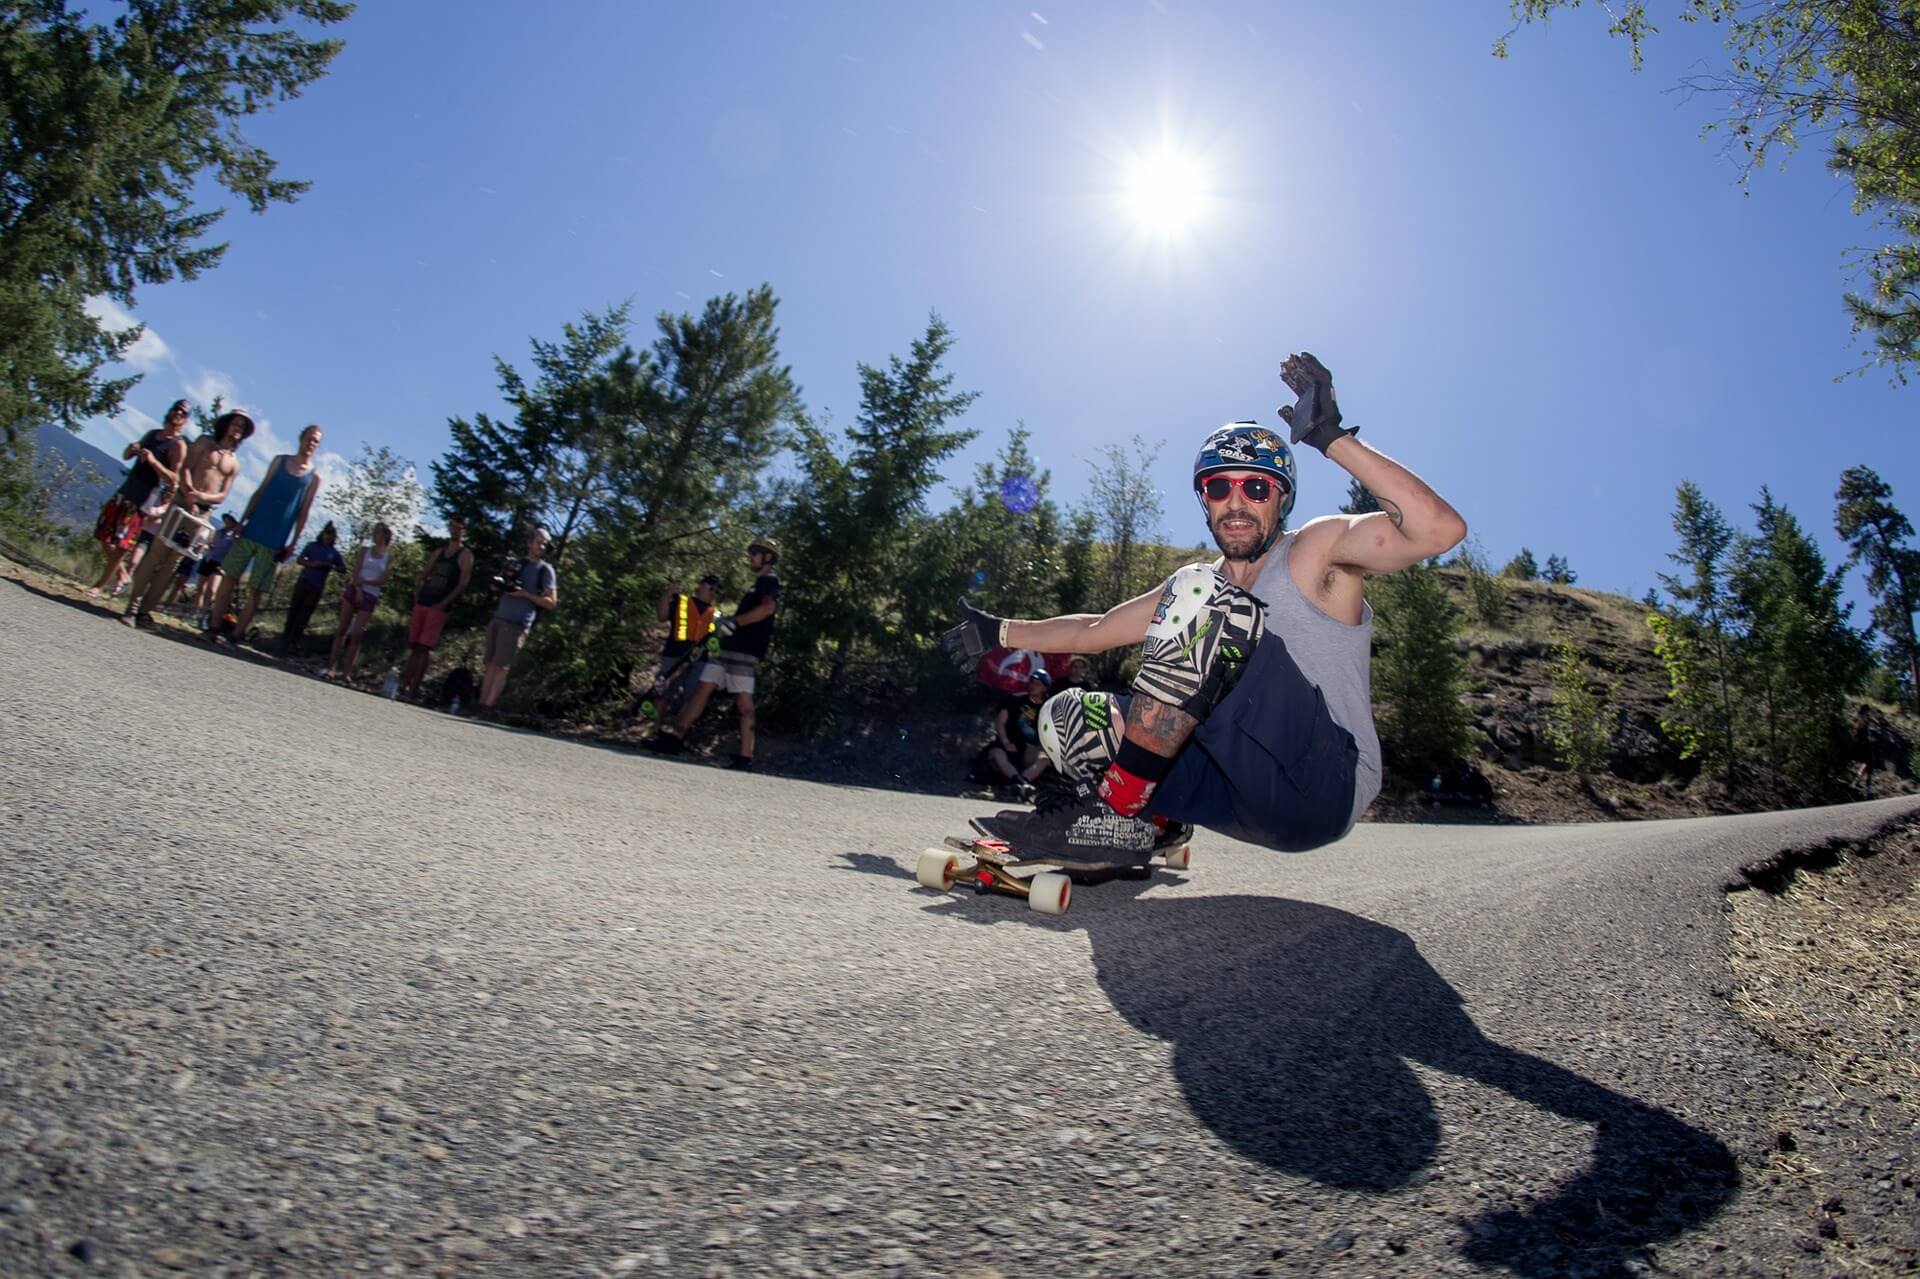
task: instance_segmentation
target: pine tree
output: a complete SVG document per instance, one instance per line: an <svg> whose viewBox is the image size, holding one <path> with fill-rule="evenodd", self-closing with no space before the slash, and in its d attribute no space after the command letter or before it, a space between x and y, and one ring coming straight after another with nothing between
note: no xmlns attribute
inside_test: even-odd
<svg viewBox="0 0 1920 1279"><path fill-rule="evenodd" d="M1687 570L1686 577L1662 574L1661 581L1677 604L1668 641L1681 665L1669 662L1670 678L1689 681L1683 690L1676 681L1674 692L1683 714L1698 717L1712 704L1711 722L1694 722L1705 758L1724 763L1726 785L1731 789L1738 763L1733 699L1735 655L1726 614L1728 602L1725 579L1734 533L1721 513L1691 481L1683 481L1677 491L1673 526L1682 546L1667 557Z"/></svg>
<svg viewBox="0 0 1920 1279"><path fill-rule="evenodd" d="M1858 466L1843 472L1836 496L1835 529L1851 548L1848 564L1865 564L1867 588L1877 601L1872 611L1872 624L1882 638L1884 661L1903 674L1909 705L1920 705L1920 641L1915 638L1914 614L1920 602L1920 553L1907 544L1914 531L1906 516L1891 504L1892 490L1870 467Z"/></svg>
<svg viewBox="0 0 1920 1279"><path fill-rule="evenodd" d="M0 7L0 168L5 187L0 212L0 428L8 439L41 422L60 421L73 430L84 417L114 414L137 378L105 378L99 371L129 349L142 330L108 331L86 308L98 294L132 307L137 285L195 278L218 264L227 246L205 242L224 210L196 205L215 186L243 199L254 212L297 199L309 184L276 177L273 157L239 133L241 120L294 96L323 76L343 45L306 33L345 20L354 6L326 0L128 2L109 24L89 24L60 0L18 0Z"/></svg>
<svg viewBox="0 0 1920 1279"><path fill-rule="evenodd" d="M1747 699L1761 711L1760 737L1773 768L1822 792L1840 791L1852 751L1846 705L1866 676L1870 662L1865 640L1848 625L1852 605L1842 604L1844 569L1828 571L1822 555L1791 513L1764 488L1754 509L1758 531L1737 539L1728 576L1729 610L1742 634L1740 671Z"/></svg>
<svg viewBox="0 0 1920 1279"><path fill-rule="evenodd" d="M1421 776L1459 760L1469 744L1471 721L1465 702L1467 661L1456 645L1457 626L1443 585L1431 567L1423 564L1372 579L1369 590L1374 606L1379 647L1373 666L1374 696L1381 705L1380 729L1396 768Z"/></svg>
<svg viewBox="0 0 1920 1279"><path fill-rule="evenodd" d="M861 411L845 433L845 455L823 428L803 419L797 431L800 476L782 487L779 498L783 574L791 603L775 658L787 682L779 693L790 704L824 715L829 694L841 690L850 665L862 652L894 660L925 658L933 623L927 609L950 616L951 602L901 597L926 527L925 501L939 477L939 465L976 434L948 426L977 396L952 390L953 376L942 367L954 338L936 313L905 358L891 356L885 368L860 364Z"/></svg>
<svg viewBox="0 0 1920 1279"><path fill-rule="evenodd" d="M1346 502L1340 508L1340 512L1348 514L1368 514L1382 509L1375 495L1356 478L1349 478Z"/></svg>
<svg viewBox="0 0 1920 1279"><path fill-rule="evenodd" d="M1565 558L1557 554L1550 554L1544 572L1545 581L1558 585L1571 585L1577 581L1577 574L1569 567Z"/></svg>
<svg viewBox="0 0 1920 1279"><path fill-rule="evenodd" d="M1539 567L1530 549L1522 547L1520 551L1501 571L1503 576L1524 581L1538 580L1540 576Z"/></svg>

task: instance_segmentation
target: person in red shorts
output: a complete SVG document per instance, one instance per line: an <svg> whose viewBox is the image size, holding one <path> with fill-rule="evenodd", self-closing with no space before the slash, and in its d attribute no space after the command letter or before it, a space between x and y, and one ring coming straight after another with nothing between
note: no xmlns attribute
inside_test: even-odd
<svg viewBox="0 0 1920 1279"><path fill-rule="evenodd" d="M409 657L400 686L401 696L417 698L434 650L438 643L452 605L466 590L472 576L473 558L472 551L463 544L467 521L457 514L448 520L449 541L427 560L416 584L408 631Z"/></svg>
<svg viewBox="0 0 1920 1279"><path fill-rule="evenodd" d="M178 472L188 447L181 437L190 417L189 402L183 399L170 406L162 427L149 431L123 451L123 459L134 462L121 485L103 507L93 533L105 550L106 562L100 577L86 592L95 598L130 572L126 562L146 523L149 507L161 513L167 508L159 499L162 492L169 492L178 480Z"/></svg>

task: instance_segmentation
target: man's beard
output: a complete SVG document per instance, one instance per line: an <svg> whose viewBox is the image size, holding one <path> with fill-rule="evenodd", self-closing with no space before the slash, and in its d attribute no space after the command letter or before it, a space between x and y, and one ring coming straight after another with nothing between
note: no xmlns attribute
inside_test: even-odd
<svg viewBox="0 0 1920 1279"><path fill-rule="evenodd" d="M1237 549L1229 547L1227 537L1214 522L1210 521L1210 531L1224 558L1231 562L1249 562L1256 559L1270 547L1273 540L1255 518L1250 532L1236 535ZM1277 538L1277 526L1273 534Z"/></svg>

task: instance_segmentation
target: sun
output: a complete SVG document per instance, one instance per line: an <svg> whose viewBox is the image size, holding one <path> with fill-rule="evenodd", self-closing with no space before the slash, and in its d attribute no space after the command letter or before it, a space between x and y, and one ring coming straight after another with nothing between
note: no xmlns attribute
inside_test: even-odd
<svg viewBox="0 0 1920 1279"><path fill-rule="evenodd" d="M1125 203L1141 230L1160 236L1176 236L1191 230L1204 216L1209 200L1208 175L1203 165L1191 156L1165 145L1135 156L1128 167L1124 191Z"/></svg>

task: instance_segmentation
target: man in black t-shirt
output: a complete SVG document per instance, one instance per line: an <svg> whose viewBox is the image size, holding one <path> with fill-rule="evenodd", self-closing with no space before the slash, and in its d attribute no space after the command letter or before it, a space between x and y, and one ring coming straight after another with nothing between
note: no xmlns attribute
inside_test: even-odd
<svg viewBox="0 0 1920 1279"><path fill-rule="evenodd" d="M184 399L173 402L161 427L149 431L123 451L123 459L133 462L122 483L103 507L96 521L95 538L102 544L107 562L98 580L88 590L87 595L96 597L132 571L127 561L150 515L166 510L162 497L168 494L179 479L178 471L189 447L181 437L190 417L190 404Z"/></svg>
<svg viewBox="0 0 1920 1279"><path fill-rule="evenodd" d="M719 651L706 660L699 671L698 682L670 729L663 728L645 743L646 748L664 754L679 754L684 748L685 734L703 713L714 690L722 686L735 697L739 720L739 751L731 757L730 767L749 770L753 764L755 670L768 651L782 587L773 570L779 558L777 543L763 536L752 541L746 554L756 579L732 616L718 618L713 628L722 635Z"/></svg>
<svg viewBox="0 0 1920 1279"><path fill-rule="evenodd" d="M1044 665L1035 665L1024 692L1008 695L996 710L994 722L994 738L986 748L986 757L997 774L1026 798L1031 798L1036 781L1048 771L1051 763L1041 749L1039 737L1039 714L1052 690L1051 677Z"/></svg>

